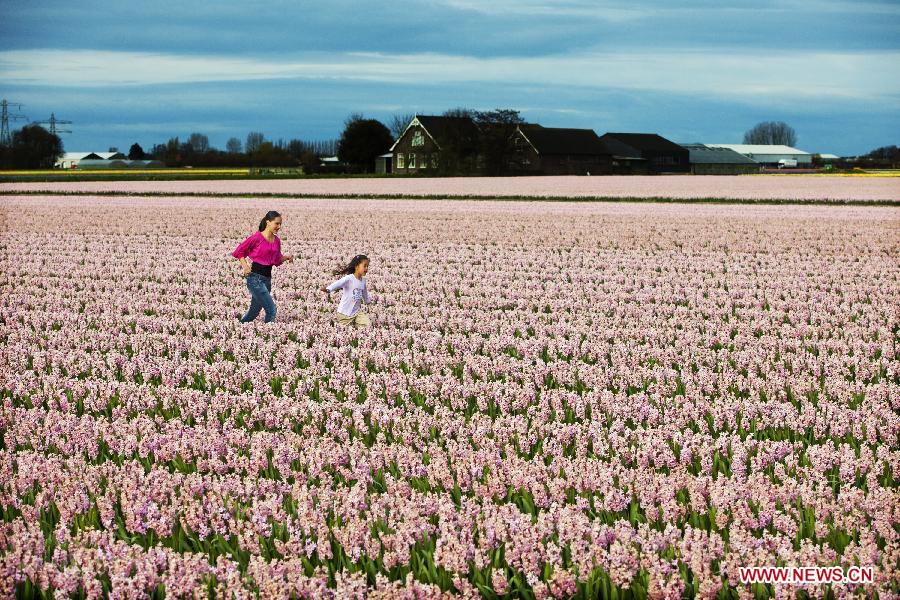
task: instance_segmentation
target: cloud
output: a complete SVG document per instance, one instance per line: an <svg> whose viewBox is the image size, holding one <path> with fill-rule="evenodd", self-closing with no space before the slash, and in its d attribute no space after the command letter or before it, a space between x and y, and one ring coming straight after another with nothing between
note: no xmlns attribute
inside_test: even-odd
<svg viewBox="0 0 900 600"><path fill-rule="evenodd" d="M757 15L769 13L797 14L797 6L778 0L760 0L751 4L745 2L718 0L694 1L690 7L668 1L656 2L577 0L561 0L554 2L543 0L493 0L489 3L478 0L440 0L439 4L455 9L490 16L512 16L570 17L621 23L652 17L684 16L692 12L732 16L743 13ZM805 13L817 12L886 15L895 16L900 15L900 6L895 2L828 0L807 0L802 7Z"/></svg>
<svg viewBox="0 0 900 600"><path fill-rule="evenodd" d="M483 2L479 0L443 0L442 4L455 9L490 16L508 16L573 17L621 23L640 19L660 13L662 9L653 6L643 7L633 3L597 2L572 0L568 1L551 3L541 0L494 0L490 2Z"/></svg>
<svg viewBox="0 0 900 600"><path fill-rule="evenodd" d="M35 85L67 88L136 86L277 80L321 80L440 85L475 83L493 86L532 85L545 87L610 89L663 92L755 101L764 100L783 102L896 99L900 94L900 50L846 52L745 50L712 49L605 52L600 51L532 57L479 57L432 53L389 54L375 53L312 53L292 58L240 58L224 56L81 50L15 50L0 52L0 79L9 85Z"/></svg>

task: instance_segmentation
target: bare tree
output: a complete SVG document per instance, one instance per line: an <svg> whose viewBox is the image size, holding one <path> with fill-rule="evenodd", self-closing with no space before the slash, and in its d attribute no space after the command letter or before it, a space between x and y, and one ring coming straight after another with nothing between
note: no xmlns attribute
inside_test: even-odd
<svg viewBox="0 0 900 600"><path fill-rule="evenodd" d="M443 114L443 116L448 117L455 117L470 118L475 120L478 115L478 111L471 109L463 107L458 107L446 110Z"/></svg>
<svg viewBox="0 0 900 600"><path fill-rule="evenodd" d="M194 152L201 153L206 153L209 149L209 143L208 136L196 132L190 134L188 142Z"/></svg>
<svg viewBox="0 0 900 600"><path fill-rule="evenodd" d="M403 114L396 114L391 117L388 123L388 128L390 129L391 133L395 140L399 138L404 132L409 124L416 115L409 113Z"/></svg>
<svg viewBox="0 0 900 600"><path fill-rule="evenodd" d="M250 132L247 136L245 146L245 150L248 155L258 150L261 145L265 142L265 138L263 133L258 132Z"/></svg>
<svg viewBox="0 0 900 600"><path fill-rule="evenodd" d="M794 146L797 142L797 136L795 130L786 123L781 121L776 122L771 121L759 123L745 133L743 144L778 145Z"/></svg>
<svg viewBox="0 0 900 600"><path fill-rule="evenodd" d="M231 137L226 143L226 148L227 152L233 154L237 154L241 153L242 149L242 145L239 139L235 137Z"/></svg>

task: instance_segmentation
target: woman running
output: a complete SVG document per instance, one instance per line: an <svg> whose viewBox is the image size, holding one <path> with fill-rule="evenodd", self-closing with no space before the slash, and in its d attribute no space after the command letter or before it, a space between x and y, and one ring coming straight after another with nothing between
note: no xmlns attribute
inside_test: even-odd
<svg viewBox="0 0 900 600"><path fill-rule="evenodd" d="M281 255L280 239L276 236L282 225L282 216L276 211L269 211L260 222L258 231L243 241L232 254L242 265L247 287L251 295L251 304L245 315L239 320L243 323L252 322L259 314L261 310L265 310L264 322L268 323L275 320L277 308L271 294L272 276L272 267L295 260L293 255Z"/></svg>

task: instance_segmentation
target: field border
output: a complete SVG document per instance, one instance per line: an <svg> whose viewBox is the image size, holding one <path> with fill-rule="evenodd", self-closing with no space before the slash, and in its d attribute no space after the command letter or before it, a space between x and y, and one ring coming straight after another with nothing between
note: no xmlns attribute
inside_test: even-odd
<svg viewBox="0 0 900 600"><path fill-rule="evenodd" d="M50 196L73 197L91 196L110 197L181 197L246 199L259 198L302 199L395 200L454 200L487 201L602 203L717 204L746 205L787 205L900 207L900 200L792 199L750 199L707 197L685 198L651 197L583 196L471 195L364 194L352 193L344 194L324 193L320 194L302 193L283 193L263 192L259 193L171 192L82 191L0 190L0 198L7 196Z"/></svg>

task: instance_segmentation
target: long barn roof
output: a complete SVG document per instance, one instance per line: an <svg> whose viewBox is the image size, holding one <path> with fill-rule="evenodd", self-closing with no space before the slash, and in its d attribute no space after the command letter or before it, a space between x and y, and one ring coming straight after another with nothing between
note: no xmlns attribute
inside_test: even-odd
<svg viewBox="0 0 900 600"><path fill-rule="evenodd" d="M714 164L757 164L755 161L729 148L713 147L702 144L681 144L681 146L689 150L691 163Z"/></svg>
<svg viewBox="0 0 900 600"><path fill-rule="evenodd" d="M536 124L525 124L518 127L523 136L527 139L538 153L544 155L607 155L611 153L592 129L554 128L549 128Z"/></svg>
<svg viewBox="0 0 900 600"><path fill-rule="evenodd" d="M727 148L744 155L748 154L761 155L776 155L789 154L808 155L810 153L785 145L760 145L738 144L704 144L710 147Z"/></svg>

